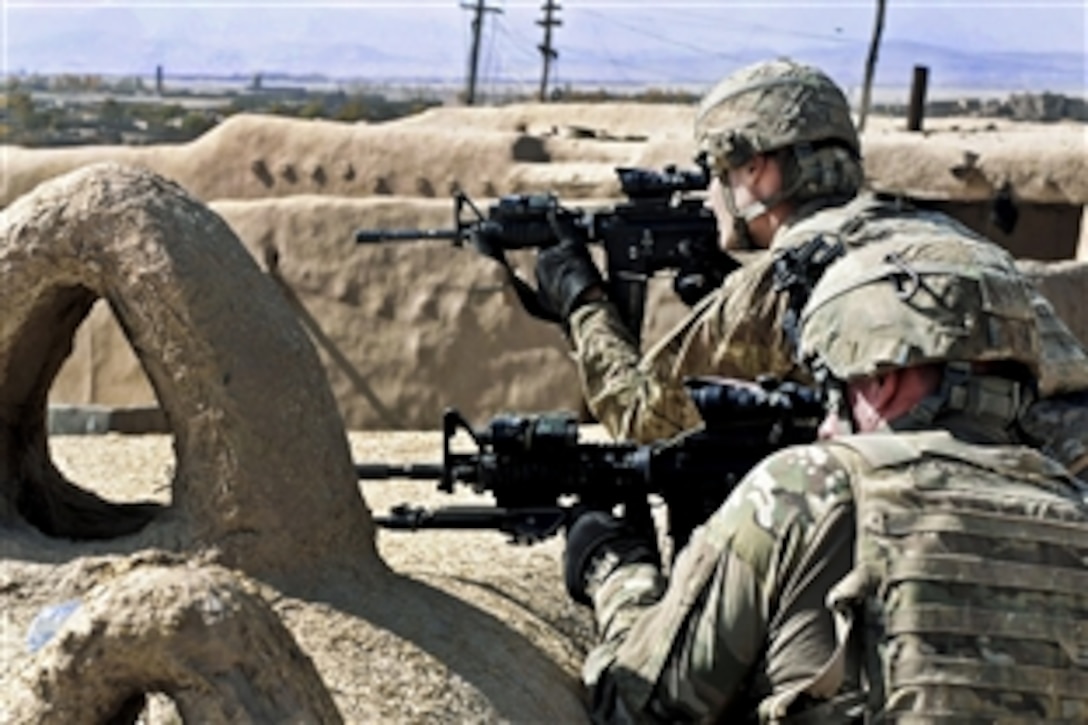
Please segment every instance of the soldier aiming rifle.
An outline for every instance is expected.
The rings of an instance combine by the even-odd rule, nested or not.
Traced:
[[[706,190],[709,178],[703,157],[698,157],[696,170],[680,170],[670,164],[661,171],[627,167],[615,168],[626,201],[607,209],[587,210],[564,206],[556,195],[547,193],[502,196],[484,212],[463,191],[454,194],[454,226],[448,229],[364,229],[356,232],[356,243],[367,244],[414,240],[450,240],[454,246],[469,246],[502,265],[527,312],[546,321],[560,322],[559,314],[542,303],[536,290],[518,276],[506,259],[506,251],[546,248],[557,243],[562,230],[574,228],[585,243],[603,246],[608,292],[628,329],[637,337],[641,330],[648,279],[661,271],[674,271],[673,288],[684,302],[691,305],[716,288],[739,263],[718,247],[716,220],[701,198],[688,194]]]

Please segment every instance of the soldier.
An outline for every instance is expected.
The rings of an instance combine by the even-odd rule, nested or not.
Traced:
[[[1088,597],[1088,486],[1033,447],[1022,445],[1018,422],[1033,398],[1040,361],[1040,340],[1029,286],[1008,255],[988,242],[921,236],[856,249],[828,269],[812,292],[799,321],[799,354],[826,391],[830,410],[819,443],[782,449],[756,466],[682,549],[666,582],[653,537],[606,512],[584,512],[569,529],[564,562],[568,593],[594,608],[600,640],[583,667],[597,721],[710,721],[823,722],[871,721],[1088,722],[1088,630],[1083,626]]]
[[[912,208],[904,202],[864,192],[860,145],[845,96],[835,83],[820,70],[783,59],[748,66],[725,78],[704,97],[695,119],[695,136],[701,150],[707,152],[714,173],[707,201],[717,216],[723,249],[769,249],[726,278],[720,288],[700,301],[687,317],[643,356],[602,289],[600,276],[575,228],[555,224],[560,243],[539,253],[536,270],[542,300],[565,320],[589,409],[613,436],[645,442],[673,435],[699,424],[698,413],[683,388],[684,377],[709,374],[750,379],[764,373],[807,382],[807,375],[792,356],[792,327],[810,284],[839,254],[867,243],[906,234],[939,237],[950,240],[982,238],[946,215]],[[1088,390],[1088,355],[1041,294],[1035,293],[1034,303],[1045,345],[1040,389],[1044,397]],[[1076,469],[1088,467],[1088,405],[1054,400],[1035,409],[1029,422],[1039,441]]]

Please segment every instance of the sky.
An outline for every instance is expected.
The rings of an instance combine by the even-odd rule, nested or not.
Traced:
[[[340,78],[431,78],[456,82],[465,77],[472,42],[470,0],[379,2],[359,0],[257,0],[121,1],[2,0],[3,73],[87,73],[152,75],[157,64],[174,74],[314,74]],[[820,65],[848,89],[860,85],[875,17],[876,0],[839,0],[735,2],[554,0],[560,5],[552,38],[559,55],[550,76],[553,85],[613,82],[665,86],[708,84],[741,64],[783,54]],[[1088,0],[983,0],[888,0],[876,86],[908,86],[913,64],[931,65],[931,88],[961,84],[992,84],[1014,90],[1042,89],[1070,91],[1085,90]],[[514,81],[535,87],[541,76],[542,5],[547,1],[486,0],[496,11],[485,14],[480,46],[479,79],[482,84]]]

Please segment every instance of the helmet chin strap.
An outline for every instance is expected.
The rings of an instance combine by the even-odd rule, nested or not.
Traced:
[[[950,362],[946,364],[941,384],[937,391],[920,401],[909,411],[892,422],[890,427],[895,430],[915,430],[930,427],[939,416],[962,413],[981,421],[994,430],[1005,431],[1012,429],[1026,409],[1035,398],[1034,392],[1018,382],[1000,377],[973,374],[969,363]]]
[[[822,359],[818,356],[806,361],[802,361],[811,371],[815,387],[821,392],[825,411],[829,417],[833,417],[835,422],[834,435],[848,435],[860,432],[848,399],[846,383],[835,377]]]
[[[748,229],[746,222],[743,220],[735,217],[731,217],[731,226],[727,235],[723,235],[723,249],[728,250],[752,251],[758,248]]]
[[[765,213],[767,209],[760,201],[746,207],[743,211],[739,210],[732,190],[728,184],[722,184],[722,193],[727,211],[732,219],[732,233],[729,248],[744,250],[754,250],[758,248],[748,226],[748,222]]]
[[[830,384],[824,384],[823,389],[825,410],[835,418],[836,424],[835,435],[850,435],[860,432],[846,393],[845,386],[837,382]]]
[[[1010,434],[1016,439],[1017,425],[1021,416],[1036,397],[1035,391],[1021,383],[1002,377],[973,374],[970,363],[950,362],[946,365],[940,386],[935,391],[918,402],[907,412],[874,428],[872,432],[909,431],[924,430],[934,427],[938,420],[947,420],[949,416],[967,416],[961,420],[972,421],[975,432],[988,430],[1006,439]],[[839,424],[838,435],[860,432],[847,398],[845,383],[832,376],[824,364],[817,358],[812,363],[813,376],[817,385],[823,392],[826,410],[835,415]]]
[[[765,198],[757,199],[743,208],[738,207],[732,188],[726,178],[721,185],[726,208],[735,221],[735,227],[744,226],[745,231],[743,236],[750,242],[751,238],[746,225],[755,219],[764,215],[776,206],[790,198],[800,189],[803,180],[799,175],[790,184],[782,188]]]

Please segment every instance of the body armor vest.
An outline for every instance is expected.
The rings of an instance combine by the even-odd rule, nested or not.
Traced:
[[[969,722],[1033,723],[1042,722],[1088,722],[1088,506],[1085,489],[1062,468],[1032,449],[1014,446],[974,446],[957,441],[945,432],[851,436],[833,442],[857,452],[867,465],[855,478],[858,538],[854,571],[828,595],[837,612],[853,616],[847,651],[858,657],[869,722]]]

